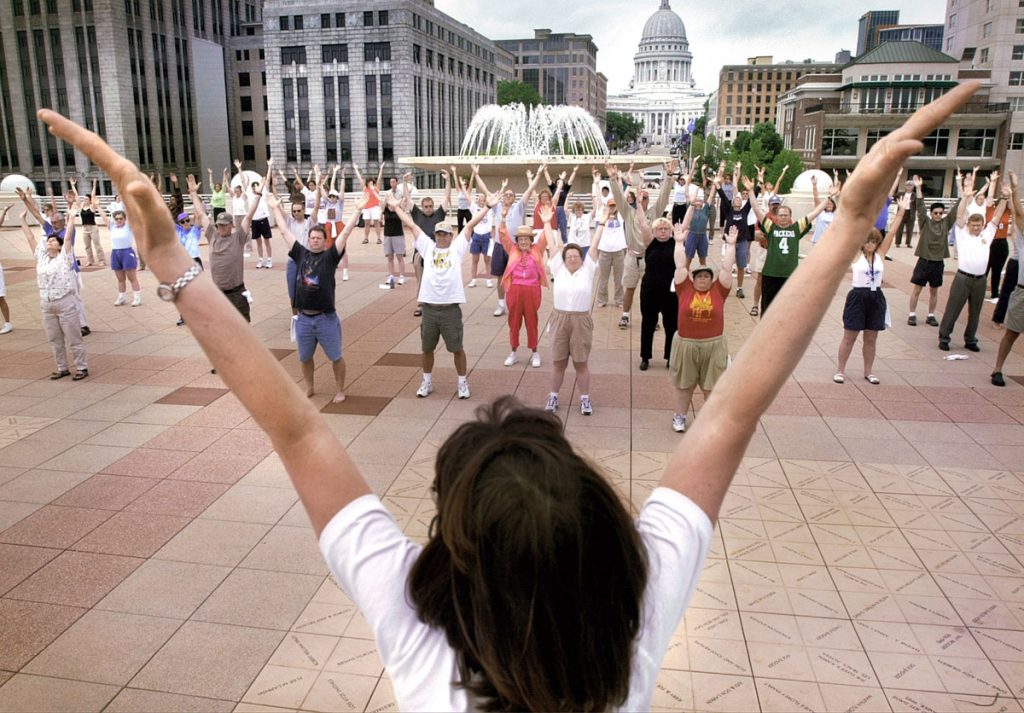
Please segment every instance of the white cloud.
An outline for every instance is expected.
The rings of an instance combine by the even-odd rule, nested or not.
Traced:
[[[741,64],[754,55],[772,55],[778,61],[812,59],[830,62],[841,49],[856,50],[857,19],[868,10],[899,9],[901,23],[943,23],[946,4],[944,0],[907,0],[847,3],[806,0],[792,0],[774,5],[754,0],[736,0],[730,3],[685,3],[680,0],[671,0],[672,8],[684,20],[693,60],[692,73],[699,86],[709,91],[717,87],[719,70],[723,64]],[[584,2],[539,4],[534,0],[505,0],[497,6],[468,0],[436,0],[434,6],[492,39],[532,38],[534,28],[548,28],[555,32],[573,32],[593,35],[598,51],[597,68],[609,78],[609,94],[624,88],[633,74],[633,61],[646,19],[658,9],[661,0],[588,0]]]

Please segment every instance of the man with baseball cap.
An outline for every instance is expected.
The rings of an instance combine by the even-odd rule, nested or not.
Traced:
[[[406,228],[416,235],[415,248],[423,259],[423,273],[418,295],[422,312],[421,337],[423,380],[415,395],[421,398],[427,397],[433,390],[432,377],[435,350],[440,339],[444,339],[446,349],[453,354],[458,380],[457,395],[459,399],[468,399],[470,395],[467,378],[468,367],[466,354],[463,347],[463,319],[460,305],[466,301],[462,277],[462,262],[469,249],[473,228],[483,219],[484,211],[478,212],[456,237],[452,224],[441,221],[434,226],[434,241],[424,233],[392,195],[384,194],[388,207],[397,214]],[[498,203],[498,194],[488,193],[487,204],[490,210]]]

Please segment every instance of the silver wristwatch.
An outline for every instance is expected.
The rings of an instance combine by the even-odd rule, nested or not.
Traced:
[[[160,299],[164,301],[172,302],[176,301],[178,294],[194,279],[203,271],[200,265],[196,263],[180,277],[172,283],[160,283],[157,288],[157,294]]]

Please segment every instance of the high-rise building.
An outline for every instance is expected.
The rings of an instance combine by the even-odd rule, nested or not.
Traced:
[[[944,26],[940,24],[921,24],[919,25],[897,25],[892,27],[880,28],[878,32],[878,43],[901,41],[917,41],[937,51],[942,51],[943,47]]]
[[[105,194],[112,190],[108,178],[89,163],[88,158],[54,139],[34,116],[37,108],[52,107],[101,135],[118,151],[134,161],[147,173],[199,174],[208,166],[218,172],[230,163],[231,128],[235,120],[227,101],[232,58],[229,48],[234,40],[246,36],[246,27],[259,21],[260,2],[221,0],[200,3],[154,0],[63,0],[29,1],[16,0],[0,4],[0,172],[22,174],[34,181],[38,190],[64,190],[63,178],[98,179]]]
[[[878,33],[880,29],[899,25],[899,11],[889,10],[876,10],[867,12],[860,17],[858,27],[858,37],[856,55],[861,56],[875,47],[879,44]]]
[[[689,125],[703,114],[707,93],[696,87],[691,75],[691,64],[693,60],[683,21],[671,8],[668,0],[661,0],[660,6],[646,21],[634,59],[634,76],[627,88],[609,98],[609,110],[630,115],[643,124],[642,141],[652,145],[667,145],[678,141]]]
[[[987,0],[949,0],[946,13],[945,52],[980,70],[987,70],[990,74],[990,95],[993,102],[1005,103],[1010,116],[1008,133],[1003,138],[1006,142],[1006,169],[1012,169],[1019,175],[1024,174],[1024,13],[1016,3]]]
[[[350,0],[298,3],[293,0],[266,0],[263,15],[271,153],[277,161],[298,166],[303,173],[315,165],[354,162],[367,174],[375,174],[382,160],[393,166],[396,157],[457,154],[472,116],[481,105],[494,102],[498,77],[494,42],[421,0],[379,0],[371,4]],[[420,184],[439,186],[439,176],[430,173]]]
[[[520,39],[496,40],[494,44],[514,56],[513,78],[535,88],[546,104],[563,104],[584,107],[604,128],[607,100],[607,79],[596,70],[596,58],[598,50],[591,35],[579,35],[572,33],[553,33],[548,29],[534,29],[534,38]]]
[[[751,131],[756,124],[776,121],[776,99],[797,85],[798,80],[805,75],[833,72],[839,70],[839,64],[811,61],[775,63],[770,55],[749,58],[746,65],[728,65],[721,67],[719,80],[716,135],[720,140],[731,141],[739,131]]]

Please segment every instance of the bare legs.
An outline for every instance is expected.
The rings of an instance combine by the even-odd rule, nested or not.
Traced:
[[[0,296],[0,314],[2,314],[3,320],[5,324],[10,322],[10,313],[9,306],[5,298],[5,297]]]
[[[118,286],[118,291],[122,294],[126,292],[126,286],[129,281],[134,292],[141,292],[140,284],[137,278],[137,274],[136,270],[115,270],[115,274]]]
[[[346,375],[346,365],[343,357],[339,360],[332,362],[332,369],[334,374],[336,385],[336,393],[332,401],[338,403],[345,400],[344,388]],[[306,395],[311,398],[314,394],[314,359],[300,363],[303,377],[306,387]]]
[[[458,375],[463,377],[467,375],[467,356],[465,350],[461,350],[453,354],[455,368]],[[434,362],[434,352],[422,352],[422,359],[423,371],[424,375],[432,373]]]
[[[687,389],[676,388],[676,392],[678,413],[685,417],[689,411],[692,401],[692,397],[697,386],[695,385]],[[705,402],[709,397],[711,392],[701,388]]]
[[[917,304],[923,287],[919,285],[914,285],[911,294],[909,304],[909,310],[911,314],[916,313]],[[928,314],[934,314],[937,306],[938,296],[938,288],[929,286]]]
[[[878,332],[874,330],[863,330],[863,338],[862,353],[864,365],[864,373],[865,377],[873,374],[873,364],[875,360]],[[845,330],[839,348],[837,374],[845,374],[847,363],[860,331]]]
[[[589,395],[590,372],[589,371],[588,362],[575,362],[574,360],[573,365],[576,372],[576,381],[581,394]],[[561,388],[567,368],[569,359],[553,361],[552,379],[551,382],[551,393],[557,394]]]

